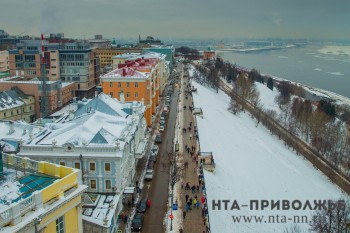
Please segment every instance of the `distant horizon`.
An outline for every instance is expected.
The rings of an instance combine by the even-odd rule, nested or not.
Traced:
[[[218,41],[216,42],[225,41],[235,41],[239,42],[246,41],[256,41],[254,40],[261,41],[301,41],[309,42],[332,43],[350,43],[350,39],[333,38],[335,39],[313,38],[302,38],[272,37],[274,36],[266,37],[231,37],[233,38],[225,37],[169,37],[163,38],[160,36],[154,35],[150,35],[140,35],[142,39],[146,39],[147,36],[151,36],[156,39],[160,39],[162,42],[173,41],[185,41],[187,40],[191,42],[210,41]],[[52,33],[64,33],[64,38],[70,39],[85,40],[89,40],[94,39],[95,35],[102,35],[104,39],[108,39],[112,41],[113,39],[120,40],[124,40],[133,41],[137,42],[139,38],[139,33],[135,37],[107,36],[97,33],[91,36],[84,35],[84,37],[78,37],[70,36],[63,31],[57,32],[48,32],[43,35],[47,37]],[[21,36],[40,37],[41,34],[36,35],[36,34],[30,35],[32,34],[28,34],[18,35],[21,33],[11,33],[4,28],[1,28],[11,36]]]

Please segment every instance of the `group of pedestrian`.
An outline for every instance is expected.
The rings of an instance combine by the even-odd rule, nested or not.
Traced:
[[[122,212],[121,217],[121,222],[125,222],[123,223],[126,224],[128,220],[128,216],[127,213]]]

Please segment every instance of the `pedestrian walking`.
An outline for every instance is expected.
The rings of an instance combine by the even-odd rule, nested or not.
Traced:
[[[150,199],[148,199],[146,205],[147,203],[147,207],[150,207],[151,206],[151,202]]]
[[[185,195],[186,203],[188,201],[189,195],[187,194]]]
[[[184,189],[184,182],[181,182],[181,189]],[[186,165],[185,166],[186,168]]]
[[[187,218],[186,217],[186,211],[183,211],[183,219]]]
[[[121,216],[121,220],[123,223],[125,215],[124,212],[122,212]]]
[[[132,201],[128,200],[128,208],[131,208],[131,202]]]
[[[124,222],[126,225],[128,218],[128,216],[126,214],[124,217]]]

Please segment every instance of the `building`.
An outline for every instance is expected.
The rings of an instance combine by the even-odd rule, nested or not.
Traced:
[[[0,152],[2,160],[3,172],[2,181],[0,185],[0,222],[1,232],[7,233],[18,232],[39,232],[43,233],[60,232],[83,232],[82,220],[81,215],[82,211],[81,204],[81,197],[86,188],[82,183],[80,170],[66,167],[41,161],[36,161]]]
[[[26,95],[19,89],[15,87],[10,90],[1,92],[0,93],[0,120],[12,120],[14,121],[19,120],[23,120],[30,123],[36,120],[35,113],[35,100],[34,96]]]
[[[139,53],[125,53],[117,55],[112,58],[113,63],[112,64],[112,69],[114,70],[118,68],[119,64],[124,64],[127,60],[131,60],[132,58],[136,57],[141,54]]]
[[[215,55],[215,51],[211,50],[211,48],[209,47],[204,51],[203,52],[203,60],[210,60],[214,59],[216,54]]]
[[[107,48],[105,49],[111,48],[111,40],[107,39],[103,39],[102,36],[103,35],[99,35],[101,36],[101,39],[97,39],[96,36],[99,36],[97,35],[96,34],[95,39],[92,39],[88,40],[88,44],[89,42],[91,46],[91,48]]]
[[[131,48],[121,48],[113,47],[111,48],[97,48],[96,51],[96,56],[99,57],[100,61],[101,68],[103,68],[106,66],[112,66],[113,62],[113,57],[114,57],[121,54],[128,53],[139,53],[143,50],[139,48],[129,47]]]
[[[130,103],[122,103],[103,93],[91,100],[85,100],[73,103],[78,106],[75,111],[63,112],[56,117],[55,121],[46,125],[42,131],[30,140],[22,141],[18,155],[22,157],[28,157],[33,159],[49,161],[56,164],[81,169],[83,174],[82,178],[84,184],[88,185],[88,193],[84,198],[83,210],[84,232],[96,232],[91,230],[96,228],[100,230],[105,228],[105,232],[115,232],[118,215],[122,208],[122,197],[124,189],[133,185],[137,161],[145,155],[148,142],[148,137],[145,119],[143,115],[145,108],[141,103],[134,102]]]
[[[102,91],[122,101],[140,101],[144,103],[146,107],[145,116],[148,127],[152,125],[152,117],[156,112],[156,108],[159,103],[159,97],[163,90],[167,79],[167,66],[165,60],[165,55],[157,53],[149,53],[141,54],[137,56],[131,56],[130,60],[126,60],[124,64],[118,64],[119,68],[112,71],[101,77]]]
[[[47,81],[47,106],[48,114],[50,114],[62,107],[71,101],[75,95],[76,88],[76,84],[72,82],[67,82],[63,83],[60,81]],[[0,91],[5,91],[10,89],[16,87],[21,90],[24,94],[34,96],[35,100],[35,113],[37,119],[41,117],[40,111],[41,107],[41,99],[43,95],[42,88],[42,82],[37,79],[33,79],[29,81],[23,81],[24,78],[18,77],[12,77],[0,79]]]
[[[77,83],[76,96],[80,99],[87,98],[91,98],[95,96],[96,82],[97,77],[99,77],[99,61],[97,57],[96,58],[97,53],[92,50],[89,43],[81,42],[75,42],[71,43],[65,43],[60,45],[59,53],[60,71],[60,78],[62,82],[73,82]]]
[[[143,40],[139,34],[139,40],[138,47],[144,48],[151,47],[153,45],[155,45],[160,46],[158,45],[163,45],[163,42],[162,44],[161,40],[153,38],[152,36],[147,36],[146,39]]]
[[[9,52],[7,51],[0,51],[0,76],[2,72],[3,73],[8,73],[9,69]]]
[[[174,60],[175,49],[174,48],[172,45],[162,45],[160,46],[153,46],[146,48],[143,49],[143,51],[149,51],[158,53],[166,55],[165,60],[169,62],[169,68],[171,72],[173,70]]]
[[[38,134],[42,132],[43,127],[26,123],[22,121],[9,121],[1,120],[0,123],[0,143],[2,147],[4,152],[12,153],[16,153],[19,151],[19,147],[23,140],[24,141],[29,140],[36,136]]]
[[[15,49],[9,51],[9,67],[11,76],[16,76],[20,75],[28,79],[38,77],[42,77],[41,63],[42,61],[41,53],[42,41],[40,40],[24,40],[17,44]],[[45,76],[51,81],[55,81],[60,79],[60,68],[58,46],[57,44],[51,44],[45,41],[44,40],[44,44],[45,68]]]

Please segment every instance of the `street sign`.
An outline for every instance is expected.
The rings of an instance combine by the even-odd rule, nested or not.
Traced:
[[[170,219],[173,219],[173,215],[171,213],[169,216]]]
[[[178,210],[178,204],[174,203],[173,205],[173,209],[174,211]]]

